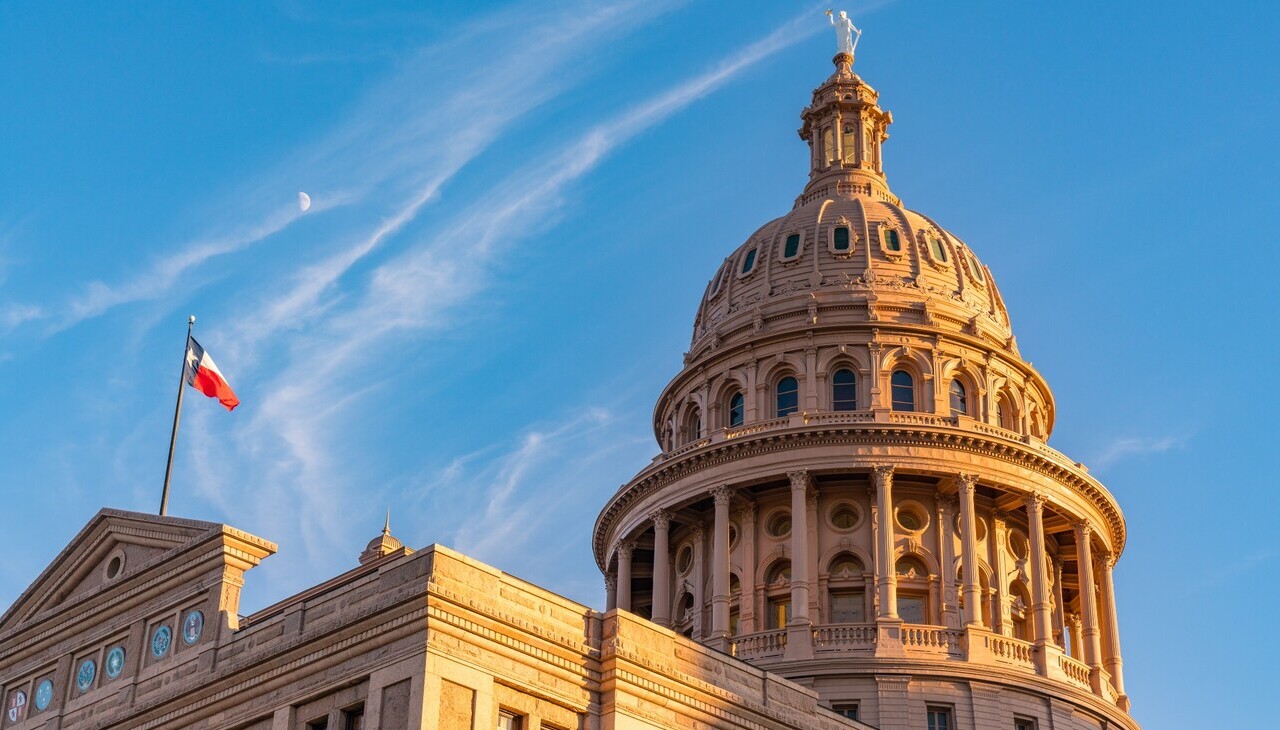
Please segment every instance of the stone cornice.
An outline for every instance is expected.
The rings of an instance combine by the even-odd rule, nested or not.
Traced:
[[[1106,520],[1114,553],[1118,556],[1123,550],[1126,534],[1123,516],[1116,502],[1102,485],[1078,467],[1065,465],[1067,458],[1050,449],[971,431],[940,427],[877,423],[781,427],[738,438],[713,441],[672,458],[651,465],[629,483],[622,486],[601,511],[593,530],[593,549],[599,566],[604,566],[605,538],[613,522],[633,504],[668,485],[705,469],[748,457],[809,446],[862,444],[875,445],[928,446],[977,454],[1039,473],[1066,487],[1094,507]],[[881,461],[889,457],[881,455],[875,458]],[[1051,452],[1060,458],[1055,459],[1045,452]],[[974,468],[967,464],[965,472]],[[905,469],[910,461],[901,464]]]

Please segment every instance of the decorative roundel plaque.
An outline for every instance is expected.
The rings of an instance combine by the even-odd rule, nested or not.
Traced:
[[[9,698],[6,714],[7,718],[10,723],[15,723],[22,719],[25,713],[27,701],[27,696],[24,691],[19,690],[12,693]]]
[[[160,625],[153,633],[151,640],[151,649],[153,656],[159,658],[164,656],[168,651],[172,642],[172,629],[167,625]]]
[[[197,609],[188,613],[183,623],[182,634],[185,644],[190,645],[196,643],[199,639],[203,629],[204,617],[202,612]]]
[[[120,676],[123,670],[125,661],[125,652],[124,648],[120,646],[116,646],[109,651],[106,658],[104,668],[106,676],[110,679],[114,679]]]
[[[76,684],[78,689],[82,692],[86,691],[92,686],[96,673],[96,665],[95,661],[91,659],[87,659],[81,664],[76,676]]]
[[[35,706],[38,711],[44,711],[50,704],[53,697],[53,684],[51,679],[44,679],[38,686],[35,693],[34,700]]]

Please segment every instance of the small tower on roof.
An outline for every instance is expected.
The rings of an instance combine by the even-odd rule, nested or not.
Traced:
[[[389,520],[390,509],[388,509],[381,534],[369,542],[366,548],[359,556],[359,564],[364,565],[391,555],[401,556],[410,554],[414,552],[411,548],[407,548],[397,539],[391,535]]]

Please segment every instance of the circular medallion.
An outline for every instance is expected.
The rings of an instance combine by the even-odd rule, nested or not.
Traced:
[[[108,678],[113,679],[119,677],[123,670],[125,659],[125,651],[123,647],[118,646],[111,649],[107,655],[105,662],[105,673]]]
[[[50,704],[53,697],[53,683],[49,678],[41,681],[36,690],[34,700],[35,706],[38,711],[44,711]]]
[[[204,618],[201,611],[197,610],[188,613],[184,621],[182,633],[184,642],[188,645],[194,644],[199,640],[203,627]]]
[[[153,633],[151,640],[151,650],[154,656],[158,658],[164,656],[168,651],[170,647],[172,639],[172,631],[168,625],[160,625]]]
[[[24,691],[18,690],[10,695],[6,715],[10,723],[18,722],[24,715],[27,702],[27,696]]]
[[[81,692],[85,692],[92,686],[96,673],[96,664],[93,659],[88,659],[81,664],[76,676],[76,686]]]

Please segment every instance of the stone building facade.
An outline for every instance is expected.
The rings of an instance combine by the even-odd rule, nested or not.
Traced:
[[[764,225],[724,261],[703,294],[684,368],[663,391],[653,414],[660,455],[607,501],[593,530],[593,547],[609,596],[605,613],[585,607],[439,546],[410,551],[384,529],[345,573],[246,617],[238,613],[245,572],[276,551],[272,543],[221,524],[103,509],[0,618],[0,730],[160,729],[229,730],[621,730],[635,728],[736,728],[756,730],[1136,729],[1125,692],[1112,570],[1125,542],[1125,522],[1116,501],[1085,467],[1047,446],[1056,408],[1046,381],[1020,354],[994,277],[962,240],[901,203],[888,186],[881,153],[892,118],[844,54],[835,56],[835,73],[816,89],[799,133],[810,149],[811,179],[789,213]]]
[[[922,213],[906,208],[888,185],[881,152],[892,118],[844,54],[835,56],[835,72],[815,90],[798,132],[810,149],[810,179],[789,213],[765,224],[725,259],[704,292],[684,366],[656,402],[653,427],[663,453],[611,497],[595,525],[594,550],[614,605],[814,689],[824,703],[883,728],[1130,728],[1112,574],[1126,538],[1120,506],[1086,468],[1045,444],[1054,426],[1055,402],[1045,379],[1020,355],[995,278],[964,242]]]

